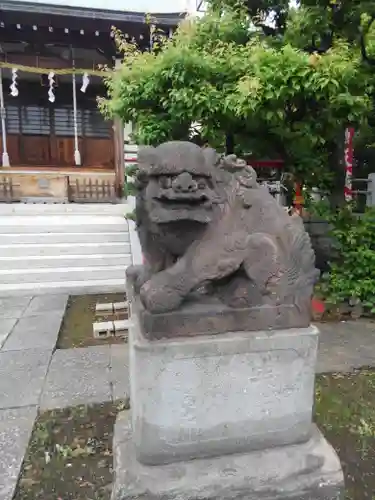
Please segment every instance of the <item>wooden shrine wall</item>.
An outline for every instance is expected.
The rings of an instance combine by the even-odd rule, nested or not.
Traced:
[[[71,167],[75,165],[74,158],[75,141],[74,136],[74,117],[71,85],[63,83],[56,90],[56,99],[54,103],[49,103],[46,88],[37,82],[19,82],[19,94],[15,99],[7,95],[5,102],[6,115],[7,147],[11,166],[39,166]],[[114,150],[113,123],[104,119],[97,108],[96,95],[101,93],[100,89],[94,88],[86,95],[80,95],[77,99],[77,120],[78,144],[82,162],[81,166],[114,169]],[[4,82],[5,89],[9,82]]]
[[[52,166],[71,167],[75,165],[74,160],[74,138],[70,137],[61,137],[29,135],[7,135],[7,148],[11,166],[17,167],[22,166]],[[112,169],[114,168],[114,146],[112,138],[85,138],[79,137],[79,149],[81,154],[82,166],[89,167]],[[2,151],[2,140],[0,137],[0,147]]]

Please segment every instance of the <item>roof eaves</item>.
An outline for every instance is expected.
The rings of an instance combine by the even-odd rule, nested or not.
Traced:
[[[8,0],[0,0],[0,11],[31,12],[29,13],[40,14],[70,16],[93,19],[104,20],[110,20],[116,22],[144,23],[146,19],[146,13],[142,12],[115,11],[103,9],[94,9],[70,6],[59,6],[55,5]],[[147,13],[160,25],[178,25],[186,15],[186,11],[179,13]]]

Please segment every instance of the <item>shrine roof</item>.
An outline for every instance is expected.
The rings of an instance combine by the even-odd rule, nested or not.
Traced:
[[[40,14],[70,16],[95,19],[100,20],[110,20],[114,22],[119,22],[144,23],[145,18],[145,14],[149,14],[155,19],[158,24],[177,25],[185,15],[187,10],[187,0],[159,0],[157,14],[151,11],[155,4],[152,0],[128,0],[124,2],[121,0],[90,0],[90,8],[87,7],[88,0],[0,0],[0,11],[26,12],[36,14]],[[125,2],[126,10],[124,10],[124,4]]]

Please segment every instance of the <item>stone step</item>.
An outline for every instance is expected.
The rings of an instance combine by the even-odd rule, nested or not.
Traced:
[[[128,209],[128,202],[123,203],[115,204],[105,204],[101,203],[93,204],[79,204],[75,203],[67,204],[27,204],[23,203],[11,204],[0,204],[0,216],[25,216],[29,217],[57,215],[110,215],[123,215]]]
[[[29,256],[20,256],[0,257],[0,270],[24,269],[59,268],[65,267],[72,268],[89,266],[90,267],[103,266],[101,267],[112,266],[123,266],[123,269],[132,264],[132,259],[130,254],[122,254],[104,254],[82,255],[72,254],[74,255],[57,255],[47,256],[43,255]]]
[[[17,284],[20,286],[24,283],[38,283],[59,282],[62,284],[67,281],[102,280],[107,280],[122,279],[125,284],[125,267],[121,265],[115,266],[105,266],[54,268],[26,269],[0,270],[0,283],[7,284]]]
[[[97,216],[75,215],[71,216],[63,215],[51,215],[47,216],[38,216],[34,217],[26,216],[0,216],[0,236],[4,234],[37,233],[72,233],[127,232],[128,230],[128,224],[126,219],[122,216]]]
[[[125,292],[125,270],[132,263],[131,242],[134,237],[130,233],[128,221],[123,217],[131,208],[127,202],[119,205],[101,204],[55,204],[51,205],[35,204],[18,204],[10,205],[0,204],[0,295],[6,296],[56,293],[61,292],[71,294]]]
[[[94,280],[95,279],[80,281],[50,282],[38,283],[28,283],[4,284],[0,283],[0,297],[22,296],[64,293],[72,295],[104,293],[125,293],[125,278],[116,278],[118,279]]]
[[[130,244],[121,242],[108,242],[104,243],[81,243],[77,244],[67,243],[51,243],[45,244],[41,243],[18,245],[6,245],[0,244],[0,257],[23,257],[37,256],[70,255],[115,254],[131,254]],[[1,233],[0,235],[0,242],[1,240]]]
[[[0,238],[1,244],[6,245],[32,244],[35,243],[42,244],[55,243],[53,244],[68,243],[74,244],[83,243],[96,243],[117,242],[121,242],[125,243],[129,242],[129,234],[127,230],[122,232],[96,232],[92,233],[62,232],[55,232],[52,228],[51,232],[33,233],[16,233],[0,234]]]

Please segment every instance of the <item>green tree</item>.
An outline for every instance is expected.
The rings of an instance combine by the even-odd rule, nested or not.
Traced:
[[[327,188],[337,185],[341,173],[337,168],[345,127],[350,124],[358,131],[367,130],[373,107],[373,68],[364,63],[361,51],[360,28],[365,30],[368,54],[375,53],[375,38],[370,23],[372,2],[351,2],[340,13],[340,6],[329,0],[305,0],[298,9],[288,7],[286,1],[275,3],[268,0],[249,0],[246,4],[236,0],[214,0],[203,18],[184,20],[172,39],[159,39],[151,52],[141,52],[116,31],[116,40],[124,55],[122,68],[107,80],[109,99],[101,104],[103,110],[135,125],[137,143],[156,144],[166,140],[188,138],[191,124],[197,121],[200,125],[200,139],[220,149],[235,147],[236,152],[250,152],[258,158],[275,157],[284,159],[287,169],[307,184]],[[276,12],[274,27],[267,27],[267,19]]]

